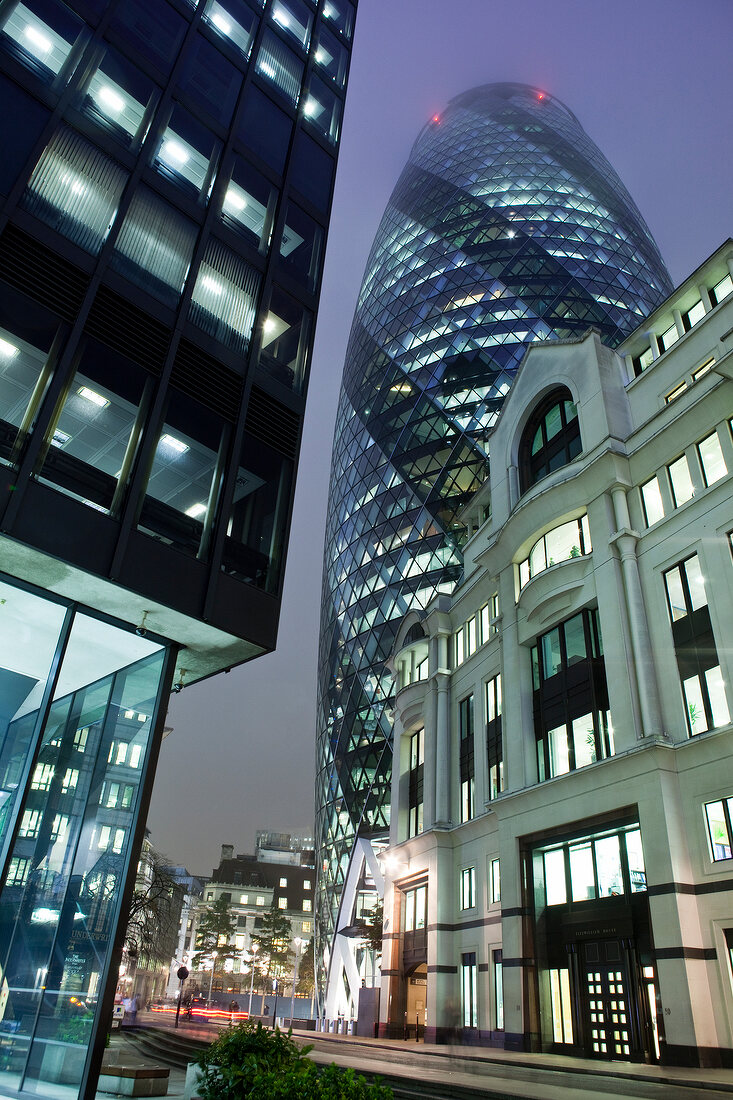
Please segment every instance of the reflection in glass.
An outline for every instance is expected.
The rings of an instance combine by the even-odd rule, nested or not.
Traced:
[[[47,361],[58,323],[56,319],[23,295],[4,285],[0,294],[0,463],[10,460],[30,429],[50,376]]]
[[[330,26],[336,30],[346,39],[350,39],[353,30],[354,14],[353,5],[347,0],[325,0],[322,12],[324,19],[328,20]]]
[[[210,524],[215,504],[214,496],[217,485],[215,478],[224,438],[224,423],[221,417],[191,398],[175,390],[170,390],[165,419],[153,457],[139,527],[164,541],[194,554],[200,550],[206,517]]]
[[[287,524],[292,462],[259,439],[245,433],[237,473],[233,500],[223,558],[224,570],[256,586],[272,592],[278,591],[284,546],[284,532]]]
[[[594,727],[593,727],[593,715],[589,713],[572,721],[572,733],[575,758],[575,769],[579,768],[595,762],[597,758]]]
[[[283,267],[292,277],[296,278],[309,289],[314,289],[318,279],[323,235],[323,231],[316,221],[291,202],[287,208],[285,222],[280,245],[280,256]]]

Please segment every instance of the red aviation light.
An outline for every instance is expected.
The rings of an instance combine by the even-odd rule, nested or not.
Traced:
[[[537,97],[540,101],[544,100],[545,96],[545,92],[539,92]]]
[[[436,114],[432,116],[432,122],[435,123],[439,123],[440,121],[440,114]]]

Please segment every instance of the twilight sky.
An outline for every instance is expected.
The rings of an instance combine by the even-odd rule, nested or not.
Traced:
[[[364,265],[381,215],[419,129],[453,96],[476,85],[506,80],[531,83],[561,98],[617,170],[650,226],[676,285],[733,233],[733,142],[731,138],[729,70],[733,23],[732,0],[615,0],[512,0],[360,0],[289,550],[277,652],[173,696],[167,723],[175,728],[162,747],[149,821],[154,845],[194,873],[211,873],[223,842],[239,851],[253,850],[256,829],[310,830],[314,816],[315,688],[323,539],[333,426],[346,345]]]

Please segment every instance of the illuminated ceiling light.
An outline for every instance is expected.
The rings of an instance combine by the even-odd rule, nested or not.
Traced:
[[[275,69],[267,61],[262,61],[260,64],[260,71],[272,79],[274,79],[276,75]]]
[[[279,9],[273,13],[273,18],[278,24],[284,28],[289,28],[291,24],[291,21],[288,15],[282,10]]]
[[[514,238],[516,235],[515,231],[510,229],[506,235],[510,238]]]
[[[51,445],[57,447],[61,448],[71,439],[71,435],[60,430],[61,429],[56,429],[51,440]]]
[[[403,382],[401,383],[396,383],[390,387],[390,392],[401,393],[409,393],[413,390],[409,382]]]
[[[203,275],[201,281],[203,289],[204,288],[217,296],[221,294],[223,289],[221,284],[208,275]]]
[[[9,358],[13,357],[19,353],[19,347],[0,337],[0,355],[6,358]]]
[[[188,445],[167,433],[161,436],[159,443],[160,446],[166,447],[174,451],[178,454],[183,454],[189,449]]]
[[[324,64],[326,61],[328,56],[320,46],[315,53],[315,61],[320,64]]]
[[[86,386],[81,386],[78,391],[79,395],[83,397],[94,404],[99,408],[103,408],[109,405],[109,400]]]
[[[175,140],[168,139],[164,143],[160,152],[160,157],[165,160],[176,165],[184,165],[189,159],[189,154],[181,143]]]
[[[265,334],[269,334],[275,331],[276,327],[276,322],[272,315],[268,315],[265,320],[263,326]]]
[[[190,517],[196,519],[206,513],[207,509],[206,504],[200,502],[194,504],[185,510],[185,514]]]
[[[246,199],[240,190],[230,186],[227,191],[224,198],[224,205],[228,206],[239,211],[243,210],[247,204]]]
[[[210,18],[212,23],[223,33],[227,35],[230,35],[232,27],[231,23],[224,15],[219,12],[212,13]]]
[[[320,105],[317,100],[309,96],[305,102],[304,107],[304,114],[308,117],[313,117],[317,112]]]
[[[103,85],[97,93],[97,98],[110,113],[118,114],[124,109],[125,101],[122,97],[109,86]]]
[[[337,15],[336,11],[331,4],[325,3],[323,10],[323,15],[325,18],[332,19]]]
[[[139,712],[137,716],[137,718],[138,722],[142,723],[146,722],[148,717],[145,713]]]
[[[31,923],[57,923],[60,915],[60,911],[44,907],[40,907],[32,910],[31,919]]]
[[[126,710],[124,713],[124,718],[128,720],[132,720],[133,719],[135,715],[135,711],[133,710]]]
[[[34,52],[38,55],[43,54],[48,54],[52,48],[52,41],[35,27],[31,25],[26,25],[23,32],[25,37],[33,48]]]

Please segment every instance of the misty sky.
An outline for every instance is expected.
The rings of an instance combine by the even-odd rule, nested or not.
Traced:
[[[173,696],[167,723],[175,728],[162,747],[149,821],[154,845],[194,872],[209,873],[218,862],[220,843],[232,843],[237,851],[253,850],[256,829],[305,830],[312,828],[315,745],[315,687],[323,540],[333,426],[346,345],[364,265],[379,219],[420,128],[454,95],[484,82],[523,81],[546,89],[566,103],[617,170],[650,226],[676,285],[733,233],[733,146],[730,119],[730,45],[733,40],[733,4],[727,0],[613,0],[512,0],[360,0],[296,495],[277,652]]]

